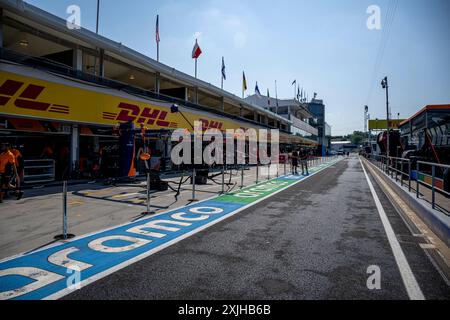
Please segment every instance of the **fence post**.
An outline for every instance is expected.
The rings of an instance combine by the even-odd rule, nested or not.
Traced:
[[[144,215],[151,215],[155,213],[156,212],[151,211],[150,207],[151,195],[150,196],[151,190],[151,176],[150,172],[147,172],[147,177],[146,196],[146,203],[147,203],[146,207],[146,211],[141,214]]]
[[[192,180],[192,199],[188,200],[191,202],[195,202],[199,200],[197,199],[196,198],[196,171],[195,167],[193,167]]]
[[[260,183],[259,182],[259,160],[257,160],[256,171],[256,184]]]
[[[435,209],[435,167],[436,166],[432,165],[432,208]]]
[[[391,170],[391,177],[393,180],[394,176],[394,173],[396,173],[394,169],[395,168],[394,159],[391,158],[389,162],[391,163],[390,172]]]
[[[403,186],[403,171],[404,167],[403,162],[403,158],[401,161],[401,186]]]
[[[63,213],[62,222],[62,234],[60,235],[55,236],[54,239],[59,240],[66,240],[74,237],[76,236],[72,234],[68,234],[67,213],[67,201],[68,183],[65,179],[63,182],[62,199],[62,215]]]
[[[244,168],[242,164],[241,165],[241,184],[240,188],[242,189],[244,186]]]
[[[397,183],[398,180],[398,159],[395,159],[395,172],[394,170],[395,174],[395,179]]]
[[[408,159],[408,187],[410,193],[411,191],[411,161],[412,160]]]
[[[417,168],[416,173],[416,198],[419,198],[420,197],[419,188],[420,183],[419,182],[419,161],[417,161],[416,166],[416,170]]]
[[[222,166],[222,189],[221,194],[224,194],[225,193],[224,190],[225,174],[225,162]]]
[[[64,181],[63,184],[63,239],[67,239],[67,181]]]

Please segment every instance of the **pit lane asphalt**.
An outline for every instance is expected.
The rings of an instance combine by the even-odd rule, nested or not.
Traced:
[[[358,157],[354,157],[340,162],[312,177],[224,221],[147,258],[95,282],[63,298],[66,299],[409,299],[403,283]],[[419,245],[425,241],[421,238],[413,236],[402,219],[371,176],[372,182],[414,274],[426,299],[449,299],[450,289]],[[367,267],[377,265],[381,270],[381,290],[369,290],[366,285]]]

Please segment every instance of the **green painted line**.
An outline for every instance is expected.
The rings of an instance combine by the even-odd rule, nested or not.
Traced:
[[[250,204],[270,195],[271,194],[297,183],[309,177],[300,175],[298,178],[289,179],[285,178],[293,175],[289,175],[287,176],[283,176],[251,186],[240,189],[231,193],[220,196],[214,199],[214,201],[245,204]],[[310,175],[326,169],[340,160],[322,164],[318,166],[310,168]]]
[[[281,189],[293,184],[299,180],[284,180],[276,179],[249,187],[244,188],[238,191],[218,197],[219,198],[213,199],[216,201],[228,202],[248,204],[254,202],[275,192]]]

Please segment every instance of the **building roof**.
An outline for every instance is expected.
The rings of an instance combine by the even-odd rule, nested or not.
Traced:
[[[280,116],[273,112],[243,99],[231,93],[221,89],[211,84],[177,70],[142,54],[118,42],[114,41],[83,28],[70,30],[67,26],[65,20],[25,2],[21,0],[0,0],[1,7],[19,16],[46,27],[70,38],[74,38],[91,45],[108,51],[124,58],[148,67],[166,77],[175,81],[187,84],[198,88],[215,95],[226,98],[244,107],[247,107],[269,116],[283,123],[292,124],[289,120]]]
[[[430,110],[436,110],[440,109],[449,110],[450,113],[450,104],[446,104],[444,105],[428,105],[423,108],[420,110],[415,114],[409,118],[400,123],[399,126],[402,126],[408,123],[415,118],[421,115],[421,114]]]
[[[293,108],[293,111],[300,111],[303,117],[308,119],[314,117],[312,113],[307,109],[306,104],[301,103],[297,100],[291,99],[277,99],[270,97],[264,96],[262,95],[258,97],[256,94],[247,97],[245,100],[250,103],[260,106],[264,108],[272,108],[276,107],[278,101],[278,107],[289,107]],[[270,99],[270,106],[269,102]]]

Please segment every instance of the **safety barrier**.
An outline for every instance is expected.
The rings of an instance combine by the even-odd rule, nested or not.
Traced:
[[[368,158],[382,171],[393,180],[400,183],[402,187],[406,184],[405,179],[407,177],[408,192],[412,192],[412,181],[416,180],[415,187],[416,199],[421,199],[420,186],[426,186],[431,192],[431,197],[430,201],[433,209],[436,209],[437,202],[436,199],[436,193],[442,194],[446,197],[450,196],[449,192],[444,189],[444,179],[438,177],[437,168],[442,169],[442,176],[444,176],[444,170],[450,170],[450,165],[439,164],[435,163],[421,161],[417,160],[414,168],[413,159],[400,158],[396,157],[389,157],[382,155],[369,155]],[[428,167],[428,170],[425,171],[424,167]],[[448,211],[448,208],[443,211]]]
[[[444,190],[444,180],[436,177],[436,168],[450,169],[450,165],[446,165],[427,162],[417,161],[417,165],[416,170],[417,174],[416,181],[416,197],[419,198],[420,194],[419,189],[421,184],[431,189],[432,195],[432,208],[435,209],[436,203],[436,192],[440,193],[449,197],[450,193]],[[424,166],[425,165],[431,167],[431,177],[424,172],[420,172],[420,165]]]
[[[50,159],[39,159],[35,160],[24,160],[24,183],[27,184],[42,183],[47,182],[51,182],[55,181],[55,161]]]

